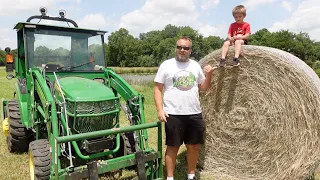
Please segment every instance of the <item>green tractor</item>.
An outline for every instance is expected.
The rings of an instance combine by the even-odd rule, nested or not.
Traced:
[[[161,122],[146,123],[144,112],[144,96],[138,93],[122,78],[111,69],[106,67],[105,57],[104,38],[105,31],[97,30],[81,29],[73,20],[65,18],[65,12],[60,10],[59,17],[51,17],[46,15],[46,8],[40,8],[41,15],[32,16],[25,22],[20,22],[13,28],[17,30],[17,54],[13,62],[10,49],[6,47],[7,55],[7,79],[16,78],[14,100],[2,100],[3,126],[4,132],[7,137],[7,145],[10,152],[29,152],[30,175],[31,179],[80,179],[84,178],[97,179],[100,174],[110,174],[126,169],[135,170],[137,179],[163,179]],[[152,149],[148,143],[147,128],[157,128],[158,145],[156,150]],[[68,24],[73,24],[74,27],[66,26],[47,25],[29,22],[34,19],[61,21]],[[120,111],[125,112],[129,125],[120,125]]]

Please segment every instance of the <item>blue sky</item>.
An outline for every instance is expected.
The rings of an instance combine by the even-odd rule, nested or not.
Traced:
[[[137,36],[141,33],[153,30],[161,30],[168,24],[172,24],[178,26],[189,26],[198,31],[205,36],[214,35],[225,38],[229,24],[234,21],[231,12],[234,6],[241,4],[247,6],[247,16],[245,20],[251,24],[252,34],[260,29],[265,28],[271,31],[277,31],[281,29],[285,29],[294,32],[307,32],[313,40],[320,41],[320,0],[175,0],[112,0],[19,0],[1,1],[0,14],[0,48],[3,49],[8,46],[16,49],[16,33],[13,29],[15,23],[24,21],[30,16],[35,15],[39,15],[39,7],[46,6],[49,16],[57,16],[60,9],[66,10],[66,17],[75,20],[81,27],[93,29],[100,29],[108,31],[107,36],[122,27],[127,29],[133,36]],[[39,23],[54,23],[42,21]]]

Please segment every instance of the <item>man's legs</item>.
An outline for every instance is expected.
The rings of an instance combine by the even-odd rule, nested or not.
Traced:
[[[199,150],[200,144],[186,144],[187,150],[187,154],[188,170],[188,174],[195,174],[196,167],[199,154]]]
[[[200,144],[204,144],[204,138],[205,126],[201,112],[200,114],[190,115],[186,122],[187,124],[187,130],[185,136],[185,142],[187,150],[188,173],[188,179],[196,179],[195,177],[196,167],[198,159],[199,153]]]
[[[174,175],[174,171],[176,164],[177,152],[178,154],[179,148],[181,146],[167,146],[166,152],[165,155],[165,162],[167,173],[167,177],[173,177]]]
[[[168,116],[167,121],[165,124],[166,142],[167,146],[165,156],[165,162],[167,173],[167,179],[172,179],[174,175],[174,171],[176,164],[177,154],[182,143],[183,143],[184,135],[184,120],[185,116],[177,115],[173,115],[169,114],[169,118]]]

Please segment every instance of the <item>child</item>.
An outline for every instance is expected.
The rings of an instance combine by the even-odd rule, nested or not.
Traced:
[[[251,32],[250,31],[250,24],[246,22],[244,22],[244,18],[246,17],[246,8],[242,5],[237,5],[232,11],[233,16],[236,22],[232,23],[229,28],[228,35],[228,40],[224,42],[224,43],[222,47],[222,53],[219,65],[220,67],[224,67],[226,65],[225,58],[228,51],[228,49],[230,45],[234,45],[235,51],[235,56],[232,65],[234,66],[238,66],[240,65],[239,56],[241,49],[241,45],[245,44],[245,46],[248,42],[248,38]]]

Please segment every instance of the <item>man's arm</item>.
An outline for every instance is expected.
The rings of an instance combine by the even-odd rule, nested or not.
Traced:
[[[211,75],[206,75],[205,81],[201,84],[199,84],[199,88],[201,91],[205,91],[210,87],[211,83]]]
[[[168,115],[164,112],[163,107],[162,97],[162,93],[164,85],[165,84],[155,82],[154,91],[154,98],[156,107],[158,114],[158,119],[163,122],[166,122],[166,117],[168,117]]]
[[[210,87],[211,83],[212,75],[213,70],[217,68],[218,67],[213,67],[209,65],[208,65],[204,67],[205,77],[206,75],[204,82],[198,86],[201,91],[205,91],[206,90]]]

